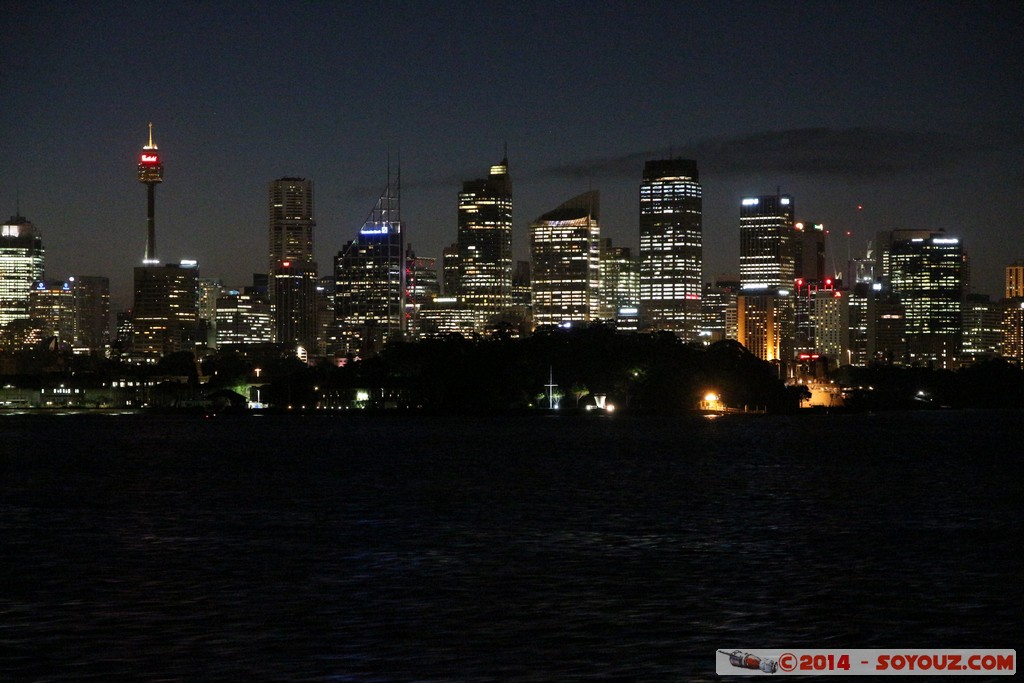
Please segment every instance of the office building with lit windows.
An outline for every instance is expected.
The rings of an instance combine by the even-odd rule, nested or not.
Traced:
[[[670,330],[688,342],[697,339],[701,321],[702,265],[702,192],[695,160],[666,159],[645,162],[639,197],[640,267],[640,305],[645,327],[656,330]]]
[[[1002,309],[1002,318],[1000,352],[1002,356],[1024,368],[1024,298],[1004,299]]]
[[[476,336],[478,332],[477,317],[475,312],[457,298],[453,297],[438,297],[422,305],[418,312],[417,334],[421,338],[443,338],[455,333],[468,339]]]
[[[75,303],[72,282],[60,280],[40,280],[33,284],[29,298],[29,318],[39,327],[43,338],[53,338],[56,347],[70,349],[73,345],[75,333]]]
[[[244,345],[267,344],[273,341],[274,326],[271,305],[267,297],[248,288],[244,291],[230,290],[223,293],[217,298],[215,315],[216,321],[216,346],[221,349],[236,348]]]
[[[886,240],[887,268],[885,274],[893,292],[904,309],[907,349],[907,363],[939,363],[944,367],[954,367],[961,353],[963,333],[962,320],[965,285],[965,254],[962,240],[939,232],[913,230],[899,230],[888,233]]]
[[[1005,298],[1009,299],[1014,298],[1024,298],[1024,260],[1019,260],[1006,267],[1005,272]]]
[[[458,296],[463,303],[478,314],[478,322],[482,325],[490,317],[512,305],[512,186],[506,157],[498,164],[491,166],[489,177],[464,182],[458,198],[458,229],[457,244],[458,266]]]
[[[132,355],[137,360],[155,362],[160,357],[174,352],[194,350],[198,324],[198,269],[195,261],[184,261],[179,264],[151,265],[136,267],[134,271],[134,301],[132,317]]]
[[[637,308],[639,304],[640,276],[638,263],[633,259],[630,248],[613,246],[611,238],[600,239],[601,305],[598,317],[603,320],[614,321],[622,308]]]
[[[737,298],[737,340],[755,356],[763,361],[786,363],[792,360],[794,356],[792,331],[793,327],[793,307],[789,291],[774,288],[767,291],[741,291]]]
[[[814,343],[812,354],[827,359],[829,367],[834,368],[844,364],[849,364],[852,356],[848,351],[850,347],[849,298],[844,291],[828,289],[819,289],[813,297]]]
[[[776,194],[741,198],[740,211],[740,293],[737,306],[737,339],[753,353],[764,360],[788,363],[794,358],[795,308],[792,293],[796,277],[795,253],[794,206],[792,198],[787,195]]]
[[[360,230],[357,239],[349,241],[335,257],[335,311],[339,352],[366,357],[379,353],[388,342],[400,338],[406,330],[406,270],[403,229],[400,213],[399,184],[392,185],[389,178],[388,185]]]
[[[999,356],[1002,341],[1003,307],[999,302],[993,302],[988,295],[976,294],[967,294],[964,299],[962,317],[963,324],[962,357],[965,363]]]
[[[765,290],[771,288],[792,288],[795,279],[794,208],[792,197],[785,195],[763,195],[742,198],[740,216],[740,284],[742,290]]]
[[[27,320],[29,316],[29,296],[34,283],[42,279],[44,275],[44,250],[41,238],[34,225],[23,216],[14,215],[0,228],[0,326],[4,326],[16,320]]]
[[[553,325],[576,322],[588,322],[597,316],[600,306],[600,253],[599,192],[591,191],[572,198],[531,222],[532,290],[533,319],[536,326]]]
[[[738,339],[736,315],[737,311],[737,298],[740,284],[736,281],[719,280],[712,283],[706,283],[702,297],[701,342],[709,344],[727,339]]]
[[[223,283],[220,279],[199,277],[197,282],[198,296],[198,306],[199,326],[197,334],[197,345],[216,349],[216,304],[217,300],[225,290]]]

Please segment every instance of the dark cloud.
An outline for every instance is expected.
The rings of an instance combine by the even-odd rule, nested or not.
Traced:
[[[858,179],[871,179],[889,177],[903,173],[944,168],[959,163],[965,155],[987,147],[958,136],[936,132],[891,129],[853,128],[845,129],[805,128],[702,140],[671,150],[671,156],[696,159],[701,170],[720,176],[743,176],[754,174],[822,175]],[[648,150],[615,157],[598,158],[547,169],[543,175],[573,178],[636,177],[645,160],[665,157],[668,150]]]

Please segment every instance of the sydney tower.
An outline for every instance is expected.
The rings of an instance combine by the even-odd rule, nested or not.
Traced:
[[[155,247],[155,185],[163,181],[163,167],[157,151],[157,146],[153,143],[152,128],[153,123],[149,122],[149,142],[143,149],[139,159],[138,170],[138,180],[147,185],[148,204],[147,225],[147,240],[144,260],[144,264],[153,264],[157,263]]]

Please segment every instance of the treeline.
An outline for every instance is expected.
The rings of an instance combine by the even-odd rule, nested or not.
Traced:
[[[37,352],[36,364],[21,363],[22,373],[4,372],[4,386],[31,388],[66,386],[89,390],[97,403],[109,403],[130,394],[143,403],[163,407],[217,396],[240,408],[249,399],[282,409],[346,408],[399,409],[457,413],[494,413],[547,408],[550,396],[565,410],[581,408],[602,396],[618,410],[667,414],[696,409],[705,395],[711,393],[726,407],[779,413],[795,411],[809,392],[802,386],[784,386],[779,366],[757,359],[736,341],[728,340],[705,347],[685,344],[670,333],[621,333],[600,324],[583,327],[541,330],[526,338],[500,336],[472,341],[458,336],[390,345],[378,356],[364,360],[324,361],[309,367],[281,346],[266,345],[219,351],[198,361],[192,352],[171,353],[154,365],[133,365],[115,360]],[[842,392],[846,410],[869,410],[1024,406],[1024,371],[1018,366],[998,358],[980,361],[956,371],[898,366],[841,367],[829,377]]]
[[[795,411],[809,394],[803,386],[785,386],[778,366],[758,359],[737,342],[729,339],[706,347],[685,344],[670,333],[624,334],[602,325],[541,331],[525,338],[465,339],[459,336],[390,345],[378,357],[345,363],[342,368],[327,362],[308,368],[291,358],[267,369],[263,400],[277,406],[350,406],[409,409],[443,412],[504,412],[548,407],[548,383],[562,409],[577,409],[601,394],[618,409],[652,413],[674,413],[696,409],[705,395],[713,392],[725,407],[782,413]],[[839,368],[829,379],[842,389],[847,410],[872,410],[1024,406],[1024,370],[999,358],[980,361],[956,371],[919,367],[879,366]],[[361,390],[370,393],[364,401],[356,401]],[[237,360],[228,361],[241,371]]]
[[[852,409],[871,410],[944,408],[1024,408],[1024,369],[1001,358],[993,358],[979,361],[956,371],[923,367],[907,367],[884,365],[861,367],[845,366],[834,373],[834,381],[846,389],[846,406]]]
[[[338,405],[353,399],[360,390],[370,390],[364,407],[379,408],[388,407],[445,412],[503,412],[547,407],[551,390],[563,409],[577,409],[602,395],[618,409],[664,413],[696,409],[705,393],[714,392],[725,405],[778,412],[797,409],[801,390],[784,386],[775,367],[758,359],[733,340],[703,348],[684,344],[671,334],[623,334],[601,324],[588,327],[537,332],[529,337],[468,340],[459,336],[408,343],[392,343],[378,356],[336,367],[328,362],[275,380],[266,385],[264,397],[278,405],[306,406],[320,404]]]

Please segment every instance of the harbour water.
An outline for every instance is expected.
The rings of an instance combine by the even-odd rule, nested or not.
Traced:
[[[467,418],[390,415],[294,416],[2,415],[0,427],[0,680],[279,680],[394,681],[713,680],[716,648],[1016,648],[1024,592],[1020,575],[1023,411],[889,413],[885,414],[666,418],[614,416]]]

